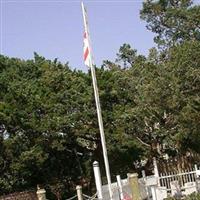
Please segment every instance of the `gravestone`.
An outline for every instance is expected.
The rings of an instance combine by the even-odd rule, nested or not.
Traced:
[[[171,183],[170,181],[171,190],[171,194],[173,197],[180,198],[182,194],[181,193],[181,189],[178,181],[172,181]]]
[[[156,196],[157,200],[162,200],[166,198],[167,198],[167,188],[165,187],[159,187],[157,188],[156,189]]]
[[[200,178],[197,178],[196,181],[196,186],[197,192],[199,192],[200,194]]]
[[[188,195],[194,192],[197,192],[196,187],[196,183],[194,182],[189,182],[184,184],[185,190],[184,194],[187,195]]]

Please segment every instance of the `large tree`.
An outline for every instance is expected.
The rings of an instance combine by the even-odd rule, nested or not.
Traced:
[[[2,56],[0,58],[1,75],[0,82],[1,89],[0,94],[1,148],[0,164],[2,167],[0,183],[1,185],[1,193],[18,190],[31,187],[35,187],[37,183],[48,184],[54,184],[60,182],[64,185],[86,178],[91,179],[93,175],[92,168],[92,161],[96,160],[100,161],[101,169],[104,169],[100,138],[91,79],[90,73],[86,74],[80,71],[72,70],[67,65],[63,65],[56,60],[52,61],[47,60],[36,53],[34,59],[26,61]],[[97,76],[100,92],[100,96],[107,144],[113,178],[117,173],[126,174],[133,166],[134,160],[139,159],[143,152],[142,147],[138,144],[122,131],[120,121],[121,113],[126,111],[132,104],[132,99],[128,98],[129,87],[123,87],[127,81],[124,77],[123,70],[107,70],[102,68],[97,70]]]
[[[162,58],[162,54],[153,49],[150,52],[148,59],[136,55],[129,45],[129,52],[133,52],[134,56],[129,55],[129,58],[134,58],[130,62],[129,68],[120,67],[118,63],[113,63],[106,61],[104,65],[108,68],[113,70],[116,78],[118,80],[117,85],[123,92],[125,99],[121,96],[122,101],[119,105],[124,109],[118,112],[118,125],[123,133],[129,136],[133,141],[137,140],[140,145],[144,148],[148,158],[155,156],[162,158],[166,153],[171,156],[183,155],[189,151],[198,152],[199,141],[197,137],[200,117],[199,119],[199,71],[200,61],[198,56],[200,49],[198,40],[191,42],[185,42],[173,47],[168,51],[166,51],[168,60]],[[124,48],[120,48],[120,57],[122,53]],[[127,51],[125,50],[125,56]]]
[[[91,98],[90,85],[84,73],[70,70],[67,65],[63,65],[56,61],[49,61],[35,54],[34,60],[23,61],[18,59],[12,59],[2,56],[0,58],[1,75],[0,82],[1,89],[0,94],[0,110],[1,132],[1,153],[2,158],[0,162],[2,168],[1,172],[2,174],[0,182],[1,186],[1,192],[6,192],[15,189],[30,187],[34,187],[39,183],[45,184],[48,183],[53,183],[59,180],[65,181],[67,183],[70,179],[75,180],[80,176],[84,176],[84,163],[81,159],[87,159],[89,154],[85,145],[78,140],[80,134],[77,129],[81,130],[81,124],[86,124],[86,115],[82,114],[87,106],[87,100]]]
[[[143,3],[143,7],[140,13],[141,14],[141,18],[147,22],[147,28],[154,33],[157,33],[153,40],[161,47],[168,47],[173,45],[188,40],[200,40],[200,5],[192,5],[192,0],[160,0],[156,1],[152,0],[148,0]]]

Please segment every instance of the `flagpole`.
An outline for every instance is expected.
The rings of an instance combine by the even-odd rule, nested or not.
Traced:
[[[95,95],[95,99],[97,111],[99,127],[100,131],[101,140],[103,153],[105,167],[107,179],[109,192],[110,198],[112,200],[112,195],[111,180],[109,164],[108,160],[106,144],[104,130],[102,117],[101,110],[100,102],[99,97],[97,84],[95,72],[95,68],[92,64],[91,66],[91,70],[93,85]]]
[[[95,68],[92,57],[90,54],[89,61],[89,63],[91,70],[92,79],[94,92],[96,105],[98,120],[98,121],[100,132],[101,141],[103,153],[104,162],[105,166],[106,174],[108,185],[109,195],[111,200],[113,199],[113,195],[111,185],[111,180],[109,164],[108,160],[106,144],[104,130],[102,117],[101,110],[100,102],[99,98],[99,94],[98,90],[96,77]],[[82,10],[84,22],[85,30],[87,28],[87,24],[86,19],[84,13],[85,11],[84,6],[82,1]],[[91,49],[91,48],[89,45],[89,50],[91,54]]]

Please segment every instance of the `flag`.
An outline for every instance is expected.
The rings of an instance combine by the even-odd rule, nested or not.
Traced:
[[[90,44],[89,31],[88,25],[87,14],[86,10],[82,1],[82,8],[84,23],[84,36],[83,40],[84,38],[83,43],[84,43],[83,50],[83,54],[84,62],[86,66],[91,67],[92,65],[92,61],[91,48]]]
[[[91,68],[92,81],[93,83],[95,100],[96,104],[98,120],[100,133],[102,146],[104,160],[106,173],[108,183],[108,187],[110,198],[112,200],[113,193],[112,192],[111,181],[109,165],[107,154],[107,150],[106,146],[104,130],[103,126],[103,122],[101,112],[101,108],[100,103],[98,90],[96,77],[95,72],[95,67],[93,67],[93,61],[91,49],[88,24],[87,17],[87,15],[86,10],[82,1],[82,8],[84,23],[84,61],[85,65]]]
[[[91,64],[90,60],[91,61],[90,57],[91,59],[89,44],[88,36],[87,35],[85,31],[84,34],[84,41],[83,54],[84,62],[86,66],[91,67],[91,66],[90,62]]]

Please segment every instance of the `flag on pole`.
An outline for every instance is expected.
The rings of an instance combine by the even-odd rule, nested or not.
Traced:
[[[83,3],[82,1],[83,18],[84,20],[84,43],[83,52],[84,50],[83,54],[84,62],[86,66],[91,67],[92,65],[92,61],[91,48],[90,44],[89,31],[88,24],[87,13]]]
[[[84,62],[86,66],[90,67],[91,71],[93,85],[94,89],[94,93],[97,111],[98,120],[100,132],[102,147],[104,160],[106,173],[108,183],[108,187],[110,198],[110,200],[113,200],[113,196],[111,184],[111,179],[109,165],[108,159],[107,152],[105,137],[102,118],[101,109],[100,103],[98,90],[96,76],[95,71],[95,67],[93,67],[93,62],[91,48],[90,43],[89,30],[88,26],[87,15],[86,10],[82,1],[82,8],[84,23]]]
[[[84,50],[83,48],[84,53],[83,51],[84,62],[86,66],[91,67],[90,60],[90,55],[91,57],[90,53],[89,42],[86,32],[84,32],[84,48],[83,46]]]

